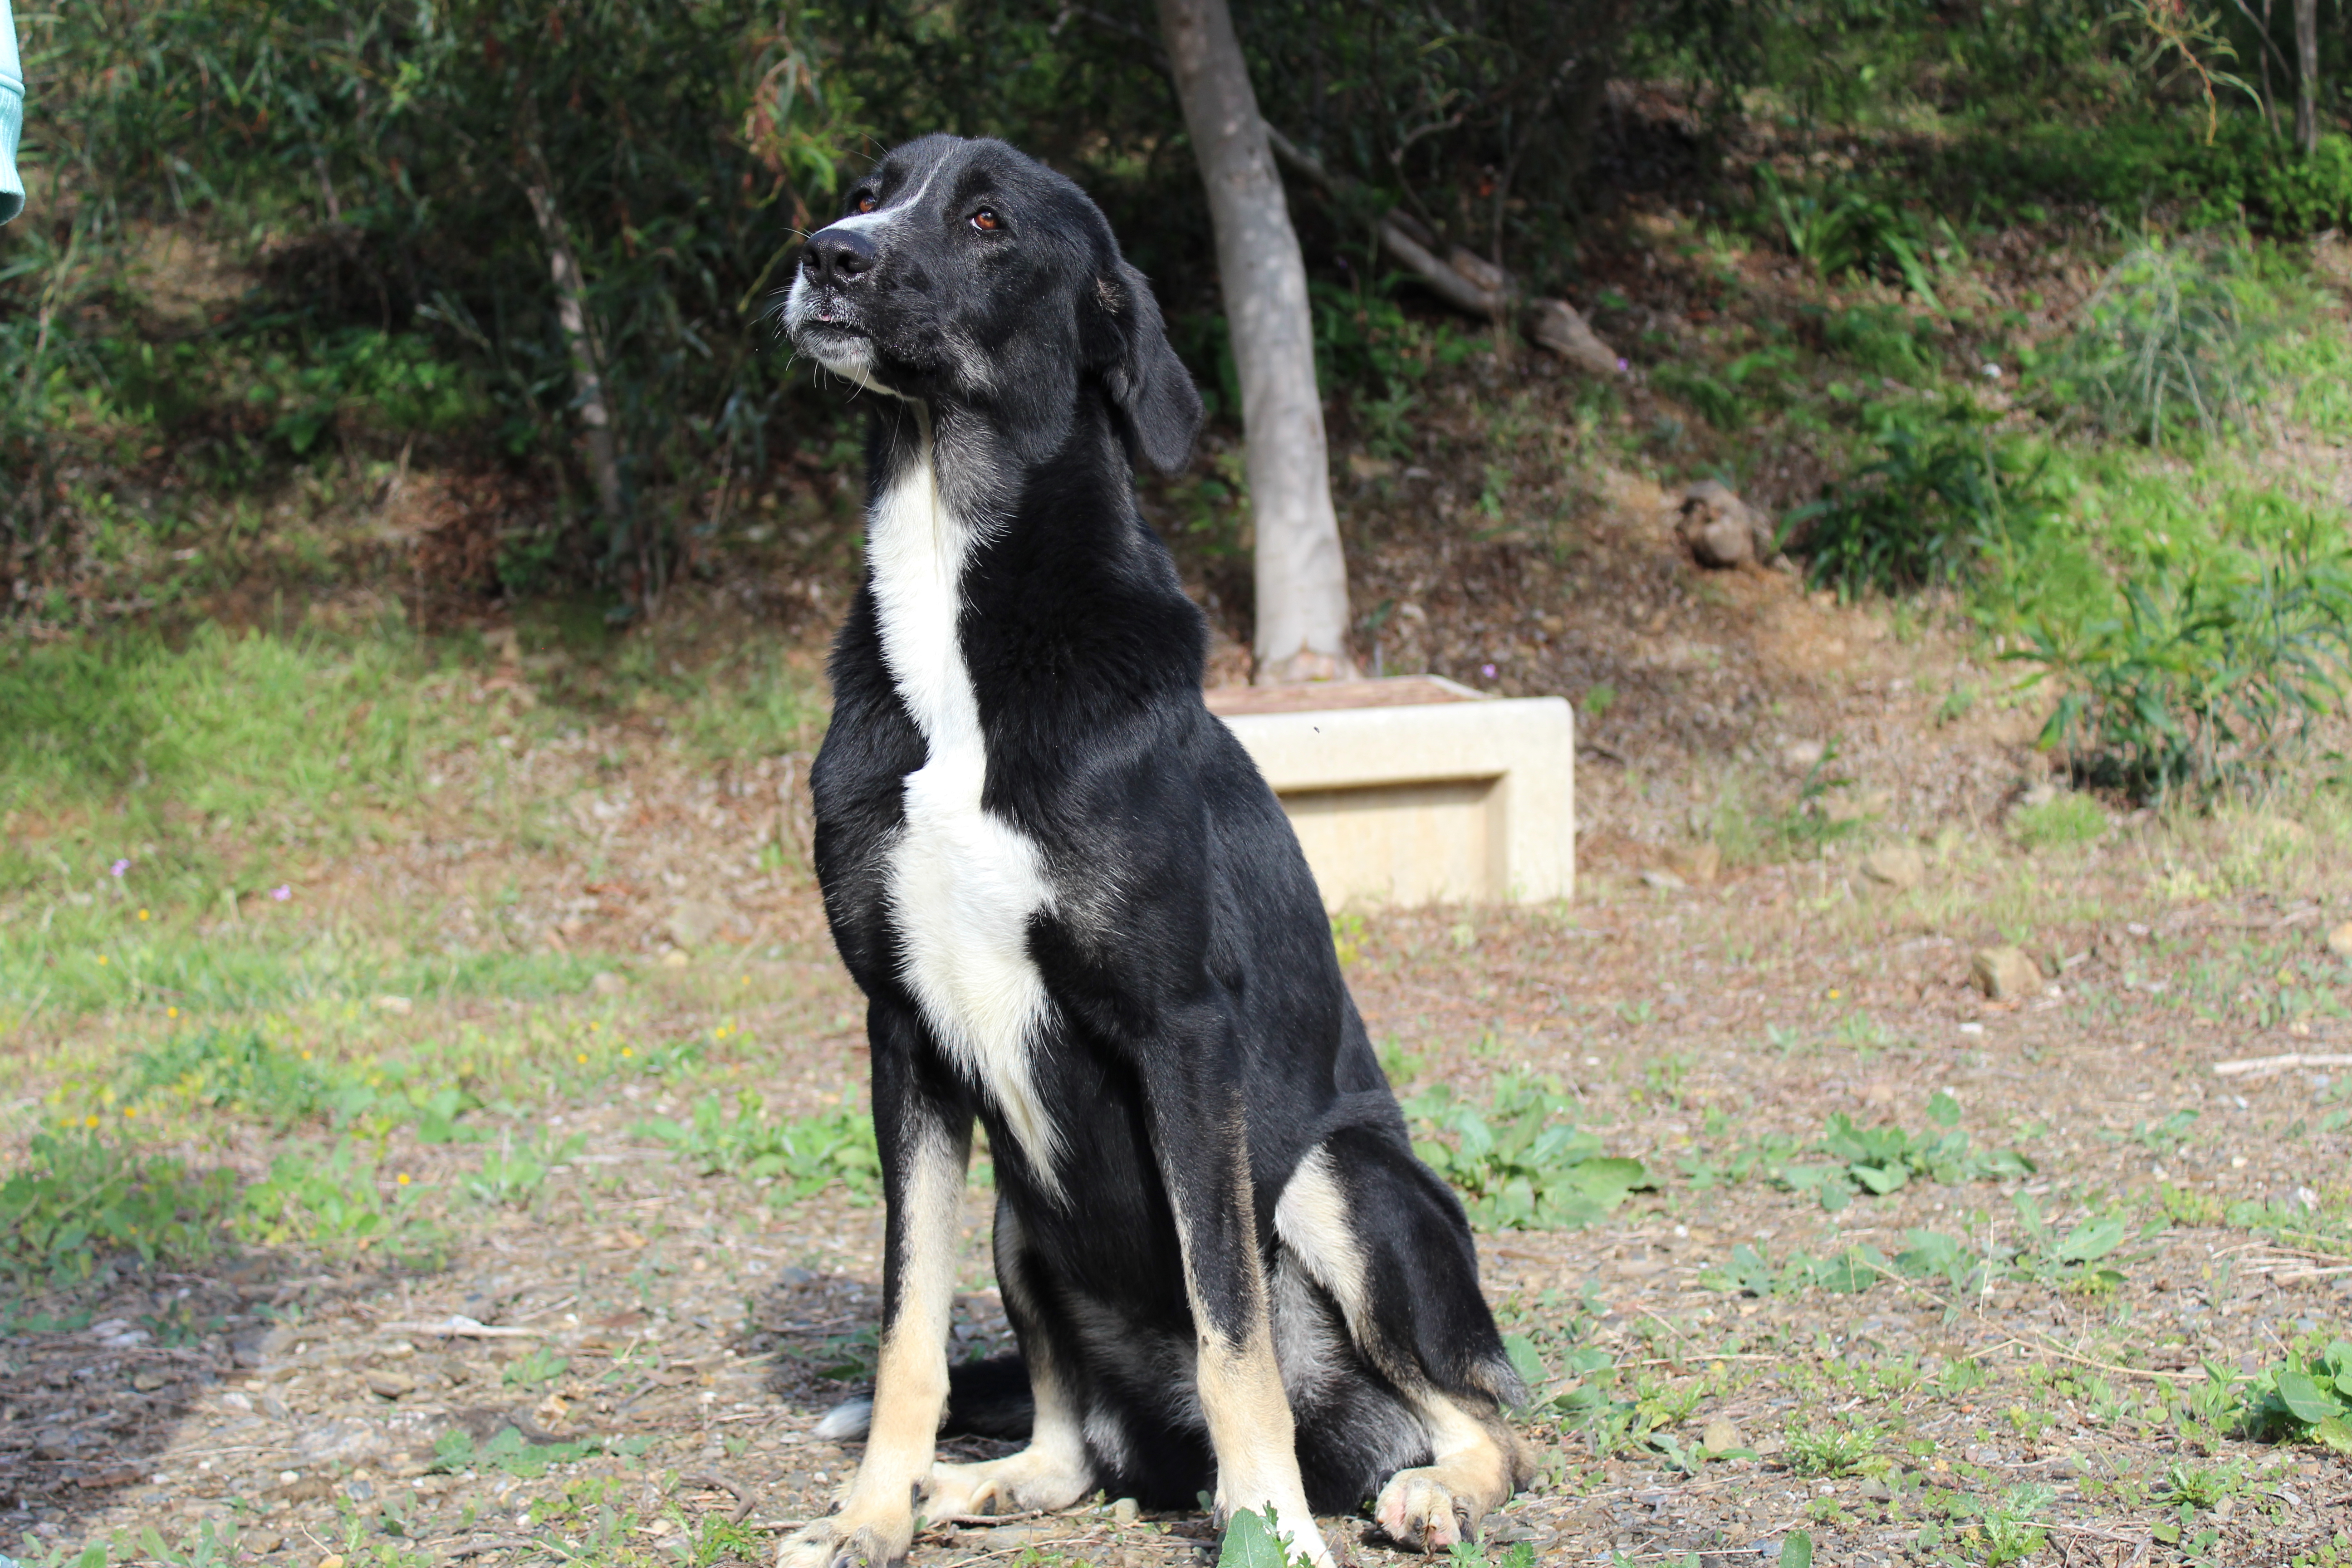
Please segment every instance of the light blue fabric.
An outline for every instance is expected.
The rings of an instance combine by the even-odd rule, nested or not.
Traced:
[[[15,163],[22,129],[24,79],[8,0],[0,0],[0,225],[13,219],[24,206],[24,191]]]

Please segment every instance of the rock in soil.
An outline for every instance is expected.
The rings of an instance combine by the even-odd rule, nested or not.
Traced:
[[[2336,926],[2329,934],[2327,940],[2327,947],[2339,956],[2352,958],[2352,921],[2347,921]]]
[[[417,1385],[416,1378],[405,1373],[387,1369],[373,1369],[366,1373],[365,1382],[371,1392],[386,1398],[397,1399],[414,1392]]]
[[[2042,987],[2042,974],[2036,962],[2016,946],[2006,946],[1978,951],[1972,961],[1972,980],[1990,1001],[2011,1001],[2040,994]]]
[[[1767,519],[1718,480],[1704,480],[1690,485],[1684,493],[1676,532],[1701,566],[1726,570],[1769,560],[1773,551],[1773,531]]]
[[[1891,845],[1871,850],[1861,861],[1861,872],[1868,879],[1897,890],[1908,890],[1920,885],[1926,875],[1926,862],[1919,850],[1908,845]]]

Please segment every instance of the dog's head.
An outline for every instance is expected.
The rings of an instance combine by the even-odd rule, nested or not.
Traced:
[[[1001,142],[932,135],[894,149],[849,190],[844,216],[809,237],[782,314],[794,345],[839,375],[878,392],[982,415],[1023,461],[1040,461],[1061,448],[1081,396],[1105,397],[1133,455],[1169,473],[1184,465],[1202,411],[1197,393],[1167,341],[1159,307],[1144,277],[1123,260],[1104,215],[1075,184]]]

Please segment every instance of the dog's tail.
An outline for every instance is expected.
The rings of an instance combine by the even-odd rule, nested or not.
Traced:
[[[1025,1440],[1031,1434],[1034,1411],[1028,1373],[1020,1355],[1013,1353],[952,1365],[950,1371],[950,1397],[941,1427],[941,1436],[976,1436],[1013,1441]],[[829,1442],[864,1438],[871,1426],[873,1403],[871,1396],[859,1396],[835,1406],[818,1422],[814,1436]]]

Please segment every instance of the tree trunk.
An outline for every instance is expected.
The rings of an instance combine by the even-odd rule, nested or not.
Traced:
[[[1346,571],[1330,491],[1326,440],[1314,363],[1311,317],[1302,256],[1225,0],[1160,0],[1160,21],[1184,117],[1200,162],[1214,229],[1222,289],[1243,396],[1247,475],[1255,531],[1255,678],[1258,682],[1352,677],[1346,640],[1349,620]]]
[[[2294,24],[2297,68],[2297,98],[2294,131],[2298,145],[2307,156],[2315,151],[2318,131],[2316,106],[2318,63],[2316,27],[2316,0],[2294,0]]]
[[[586,317],[583,276],[553,195],[552,183],[544,159],[535,143],[527,148],[530,166],[526,193],[549,254],[551,277],[557,294],[558,320],[571,360],[576,405],[583,429],[592,478],[596,488],[600,510],[610,526],[618,526],[623,519],[624,499],[613,424]]]

